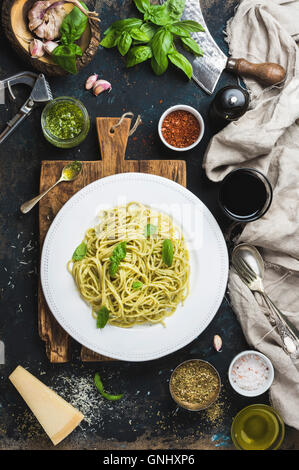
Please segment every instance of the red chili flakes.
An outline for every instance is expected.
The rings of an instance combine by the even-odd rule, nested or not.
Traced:
[[[180,111],[174,111],[167,115],[164,120],[162,124],[162,134],[167,143],[175,147],[180,148],[184,148],[189,146],[193,144],[198,138],[200,134],[200,125],[196,117],[188,111],[182,110]]]

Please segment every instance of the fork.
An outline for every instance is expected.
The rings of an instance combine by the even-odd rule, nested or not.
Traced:
[[[264,299],[271,313],[275,314],[276,320],[270,319],[270,323],[274,326],[275,324],[282,339],[284,348],[287,353],[297,358],[299,351],[299,332],[291,322],[287,318],[276,306],[265,292],[264,286],[261,278],[242,257],[235,256],[232,260],[233,265],[236,271],[243,282],[251,291],[260,293]]]

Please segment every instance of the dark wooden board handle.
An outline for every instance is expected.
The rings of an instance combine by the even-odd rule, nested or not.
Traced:
[[[249,62],[245,59],[239,58],[240,59],[229,58],[227,64],[227,69],[236,73],[240,75],[254,78],[268,85],[273,85],[277,84],[281,82],[285,79],[286,73],[284,68],[278,64],[267,62],[269,63],[262,63],[258,64]]]

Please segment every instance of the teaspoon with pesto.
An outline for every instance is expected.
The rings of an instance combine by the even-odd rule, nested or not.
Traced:
[[[64,167],[62,171],[61,176],[56,182],[56,183],[39,195],[29,201],[26,202],[21,205],[20,209],[23,214],[28,213],[45,195],[57,185],[61,182],[68,182],[72,181],[77,178],[80,173],[82,169],[82,163],[78,161],[74,161]]]

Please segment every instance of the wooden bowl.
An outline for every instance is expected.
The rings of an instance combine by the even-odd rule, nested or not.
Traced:
[[[3,0],[2,13],[2,23],[4,31],[15,52],[35,69],[47,75],[54,76],[60,76],[67,75],[66,71],[53,62],[49,54],[37,59],[32,58],[29,52],[29,41],[37,37],[29,31],[27,15],[30,9],[36,0]],[[100,35],[99,22],[89,19],[88,24],[84,32],[79,41],[77,41],[83,52],[83,55],[77,59],[77,70],[79,71],[91,62],[97,51],[100,41]],[[71,11],[74,5],[70,4],[65,4],[64,7],[67,13]]]

